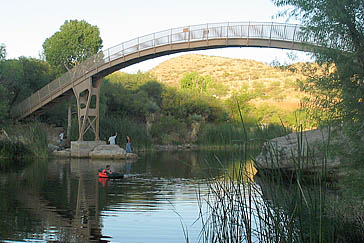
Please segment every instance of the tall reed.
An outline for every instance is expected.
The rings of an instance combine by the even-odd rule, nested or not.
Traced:
[[[266,157],[266,162],[272,168],[259,171],[259,175],[253,179],[251,170],[245,169],[249,154],[248,144],[255,139],[269,141],[270,133],[264,133],[264,129],[257,130],[259,135],[255,134],[255,138],[252,137],[253,133],[249,134],[240,112],[244,137],[244,157],[235,171],[231,174],[225,174],[221,177],[211,178],[208,182],[208,190],[207,195],[198,194],[200,213],[199,219],[202,223],[201,238],[202,242],[340,242],[336,231],[337,227],[333,224],[327,208],[326,171],[326,159],[328,155],[330,138],[324,144],[322,151],[315,151],[305,140],[301,129],[297,134],[297,156],[292,156],[292,162],[295,166],[293,170],[285,171],[280,168],[280,152],[274,144],[266,143],[269,156]],[[317,161],[317,153],[322,153],[321,169],[310,176],[309,184],[305,183],[307,178],[305,169],[309,164],[314,166]],[[226,170],[221,162],[222,169]]]
[[[5,128],[2,128],[4,134],[0,141],[0,158],[16,159],[27,158],[37,158],[41,157],[45,158],[48,157],[48,147],[47,134],[42,126],[39,122],[33,122],[28,124],[20,126],[9,126]]]
[[[24,141],[26,145],[30,150],[32,153],[32,157],[41,158],[47,158],[48,156],[48,144],[47,133],[42,124],[38,122],[33,122],[27,126],[27,128],[24,134]]]
[[[103,127],[99,130],[103,132],[99,135],[101,139],[107,141],[109,137],[117,133],[118,135],[116,139],[116,143],[122,147],[126,145],[126,136],[129,136],[131,138],[132,146],[134,150],[141,150],[152,146],[152,142],[151,138],[148,134],[145,127],[138,123],[131,120],[125,118],[121,119],[117,117],[111,117],[111,116],[99,123]]]
[[[302,168],[307,163],[315,163],[315,158],[309,156],[310,148],[304,149],[302,133],[298,133],[299,147],[299,154],[293,163],[297,166],[294,171],[288,173],[276,168],[260,171],[259,176],[253,179],[251,170],[246,169],[246,158],[242,159],[242,164],[231,174],[227,174],[218,178],[213,178],[208,182],[209,190],[205,198],[199,194],[200,208],[200,219],[203,224],[201,238],[203,242],[338,242],[335,233],[335,226],[330,221],[326,211],[326,205],[325,168],[313,176],[310,185],[304,185],[305,174]],[[266,161],[267,163],[279,165],[279,161]],[[274,155],[269,158],[273,160],[279,157]],[[245,157],[249,151],[245,149]],[[279,152],[273,150],[273,153]]]
[[[14,142],[6,138],[5,138],[1,140],[0,141],[0,159],[16,159],[25,157],[26,155],[30,153],[30,150],[22,143],[18,141],[16,141]]]
[[[241,144],[242,139],[243,135],[243,131],[242,127],[238,124],[234,123],[226,123],[222,124],[207,124],[203,126],[199,135],[198,139],[198,143],[204,145],[226,146],[232,144],[232,141],[238,144]]]

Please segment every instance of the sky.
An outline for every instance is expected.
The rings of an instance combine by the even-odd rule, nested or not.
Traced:
[[[6,45],[7,59],[17,58],[21,56],[39,58],[42,51],[42,43],[59,30],[66,20],[84,20],[90,24],[98,26],[103,42],[103,50],[138,37],[172,28],[211,23],[252,21],[253,22],[287,22],[282,18],[276,18],[278,10],[270,0],[143,0],[64,0],[60,1],[40,0],[5,0],[0,3],[1,14],[0,19],[0,42]],[[295,61],[309,61],[310,57],[303,53],[270,48],[225,48],[194,52],[199,54],[244,59],[250,59],[266,63],[276,60],[283,64],[293,62],[288,56],[296,56]],[[171,58],[189,53],[183,53],[160,57],[124,68],[122,71],[132,73],[139,71],[145,72],[162,62]]]

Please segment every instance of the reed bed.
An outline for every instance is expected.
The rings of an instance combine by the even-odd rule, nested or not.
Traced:
[[[238,145],[241,149],[248,140],[248,132],[249,134],[249,145],[257,142],[261,146],[262,142],[268,139],[285,135],[293,131],[291,129],[277,124],[264,125],[250,124],[245,124],[243,127],[241,123],[231,122],[233,123],[211,124],[205,125],[201,130],[200,134],[198,138],[198,143],[204,146],[227,147],[232,147]]]
[[[284,171],[279,168],[278,152],[272,144],[270,160],[265,162],[277,165],[277,167],[269,170],[260,170],[258,176],[253,176],[254,172],[248,167],[249,155],[249,140],[246,140],[244,154],[239,166],[231,173],[226,173],[222,176],[209,179],[208,184],[209,189],[207,195],[198,194],[200,213],[199,219],[203,225],[200,236],[200,242],[316,242],[346,242],[338,231],[339,219],[333,217],[327,190],[325,161],[328,155],[328,148],[329,141],[324,142],[323,151],[316,151],[306,144],[301,131],[298,135],[298,156],[293,159],[296,166],[293,171]],[[305,165],[317,163],[317,153],[322,153],[323,163],[322,170],[308,176],[304,169]],[[224,165],[220,162],[222,170],[226,171]]]
[[[0,141],[0,159],[13,159],[13,160],[25,158],[48,158],[48,147],[47,134],[45,130],[40,123],[34,122],[21,127],[17,126],[2,128],[2,135]]]

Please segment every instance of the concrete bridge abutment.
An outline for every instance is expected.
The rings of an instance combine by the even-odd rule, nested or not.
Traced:
[[[97,141],[72,141],[71,144],[71,157],[82,158],[88,158],[89,156],[89,152],[91,152],[96,147],[100,145],[106,145],[106,142],[104,141],[99,140]]]

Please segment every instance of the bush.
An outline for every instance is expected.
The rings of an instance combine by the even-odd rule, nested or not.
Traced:
[[[11,141],[7,139],[2,139],[4,140],[0,140],[0,159],[10,159],[14,160],[18,159],[23,158],[27,155],[31,153],[31,152],[23,143],[18,141],[14,142]]]
[[[222,146],[231,145],[235,143],[241,144],[247,139],[244,132],[244,128],[243,124],[235,123],[224,123],[222,124],[207,124],[201,127],[201,131],[198,137],[198,143],[201,145],[211,145]]]
[[[186,134],[187,136],[187,124],[178,120],[172,116],[164,116],[157,122],[155,122],[152,126],[151,131],[150,133],[153,138],[154,142],[156,142],[162,144],[177,144],[183,142],[187,140]]]
[[[20,126],[10,126],[6,128],[7,132],[6,134],[6,138],[0,140],[0,158],[9,158],[13,159],[26,158],[38,158],[42,157],[44,158],[48,157],[48,146],[47,135],[41,124],[38,122],[33,122],[28,124],[24,124]]]
[[[151,139],[148,135],[145,127],[141,124],[131,120],[125,118],[115,117],[110,116],[110,117],[103,118],[100,122],[100,132],[101,130],[100,139],[103,140],[108,141],[108,138],[116,133],[118,134],[117,139],[116,137],[116,142],[120,147],[124,147],[126,135],[131,138],[133,147],[134,150],[143,149],[147,148],[151,146]]]

